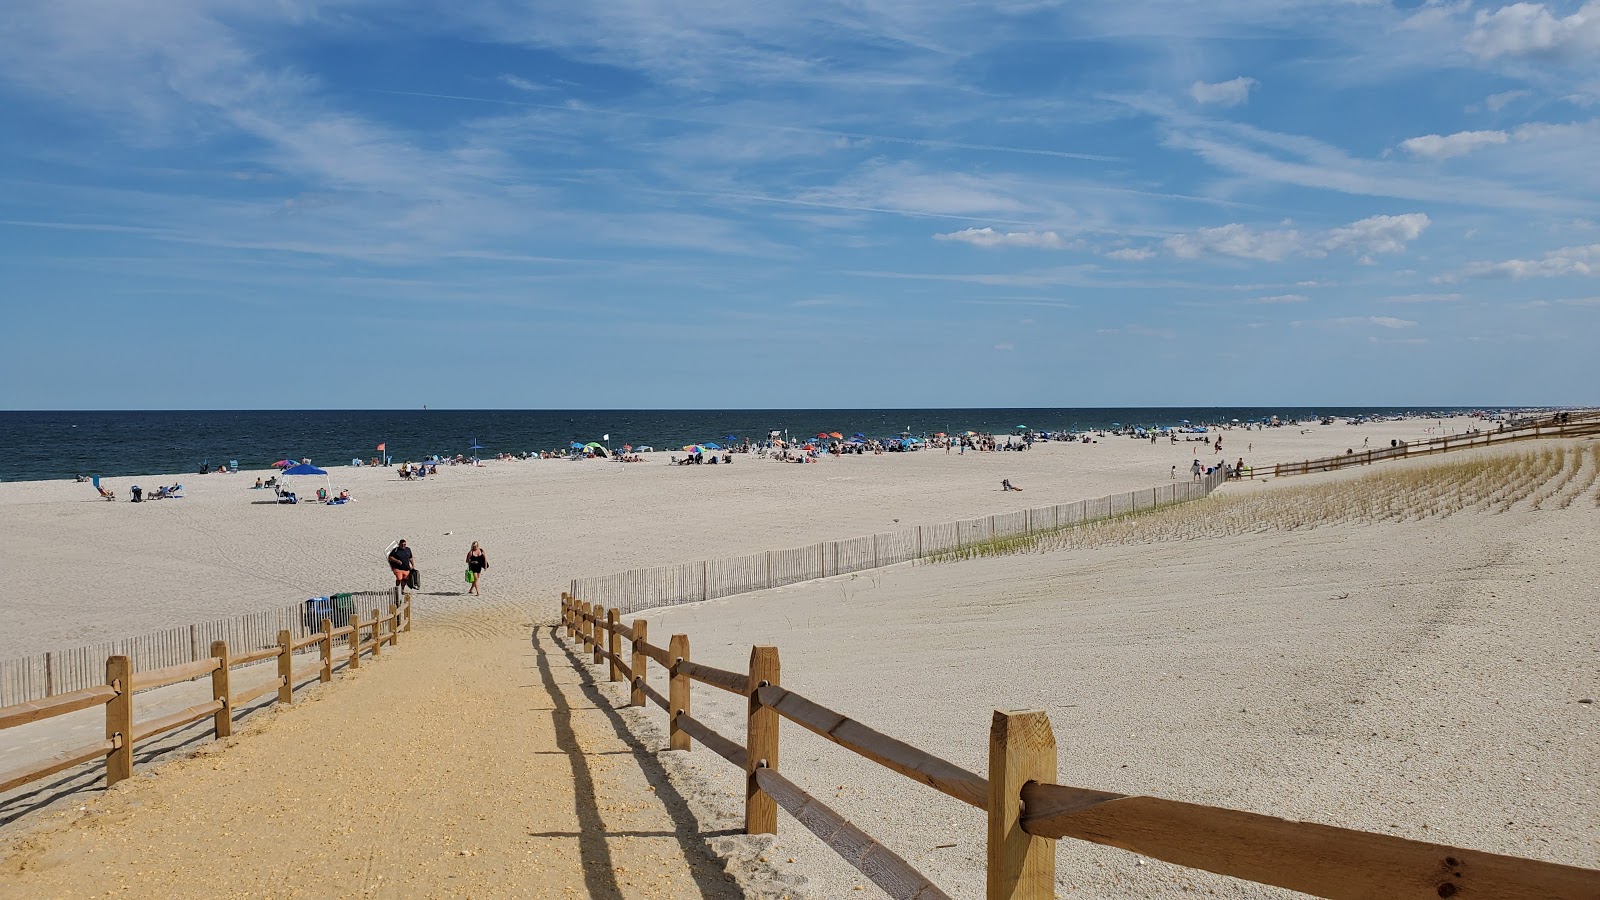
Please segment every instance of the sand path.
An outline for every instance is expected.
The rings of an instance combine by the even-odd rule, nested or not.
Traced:
[[[207,745],[193,757],[139,772],[135,779],[63,813],[0,850],[0,897],[160,896],[167,897],[741,897],[703,847],[704,835],[651,754],[630,736],[597,685],[544,630],[534,631],[524,614],[510,608],[433,619],[389,653],[287,707],[255,716],[231,739]]]

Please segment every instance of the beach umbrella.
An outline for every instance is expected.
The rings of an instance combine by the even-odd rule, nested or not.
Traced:
[[[1018,429],[1022,429],[1026,430],[1028,426],[1019,424],[1019,425],[1014,426]]]
[[[270,464],[275,468],[285,469],[295,464],[287,459],[283,459]]]
[[[485,449],[477,441],[475,437],[474,437],[470,446],[468,449],[474,452],[474,457],[476,460],[476,452],[480,450]]]
[[[570,445],[570,449],[575,449],[582,450],[586,445],[582,443],[573,441]]]
[[[825,439],[829,436],[827,432],[817,433],[816,437],[820,439]]]
[[[732,435],[728,435],[723,439],[729,442],[735,442],[738,440],[736,436]]]
[[[835,439],[843,439],[842,433],[836,431],[828,434],[828,437]]]
[[[815,450],[817,449],[815,445],[811,443],[807,443],[800,449],[807,450]]]
[[[703,453],[704,449],[701,445],[687,445],[683,447],[684,451],[691,454],[698,453]]]
[[[717,450],[722,449],[720,445],[714,442],[705,442],[702,446],[707,449],[713,450]]]
[[[857,438],[865,438],[865,434],[857,432],[852,435],[852,437]]]
[[[936,437],[945,437],[948,435],[944,432],[938,432],[933,435]]]

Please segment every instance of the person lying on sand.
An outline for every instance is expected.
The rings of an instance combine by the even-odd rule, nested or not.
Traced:
[[[1002,492],[1009,492],[1013,491],[1017,492],[1021,492],[1022,489],[1013,486],[1008,479],[1002,479]]]

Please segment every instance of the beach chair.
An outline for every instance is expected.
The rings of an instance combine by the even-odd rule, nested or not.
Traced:
[[[107,488],[97,486],[96,489],[101,499],[108,501],[115,501],[115,497],[113,492]]]

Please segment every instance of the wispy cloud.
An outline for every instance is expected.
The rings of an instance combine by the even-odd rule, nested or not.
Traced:
[[[1208,255],[1219,255],[1266,261],[1280,261],[1292,256],[1323,257],[1332,251],[1344,250],[1358,254],[1365,261],[1375,255],[1401,252],[1429,226],[1430,220],[1426,214],[1410,213],[1396,216],[1383,215],[1375,216],[1321,232],[1307,233],[1291,228],[1257,230],[1239,223],[1200,229],[1188,234],[1176,235],[1164,241],[1165,248],[1180,258],[1193,259]]]
[[[1550,251],[1539,259],[1511,259],[1498,262],[1474,262],[1453,275],[1447,276],[1442,280],[1458,280],[1462,277],[1481,279],[1511,279],[1516,280],[1574,275],[1589,276],[1600,274],[1600,244],[1568,247]]]
[[[1242,104],[1247,100],[1252,89],[1259,83],[1253,78],[1241,76],[1230,80],[1216,83],[1194,82],[1189,89],[1189,94],[1197,103],[1230,107]]]
[[[1510,138],[1505,131],[1464,131],[1445,136],[1431,134],[1407,139],[1401,142],[1400,147],[1411,155],[1432,159],[1441,159],[1462,156],[1482,147],[1506,143]]]
[[[1331,327],[1372,326],[1390,329],[1401,329],[1415,327],[1418,323],[1414,321],[1384,316],[1349,316],[1310,320],[1298,320],[1290,324],[1296,327],[1310,326]]]
[[[1484,9],[1476,14],[1473,30],[1466,40],[1466,49],[1481,59],[1491,60],[1506,57],[1525,57],[1560,61],[1593,60],[1600,51],[1600,2],[1590,1],[1566,17],[1555,14],[1543,3],[1517,2],[1490,12]]]
[[[967,243],[984,248],[1006,247],[1048,249],[1064,249],[1071,243],[1063,240],[1055,231],[998,232],[991,227],[978,228],[974,227],[950,233],[938,233],[933,236],[935,240]]]
[[[1300,294],[1282,294],[1253,298],[1242,302],[1248,305],[1273,305],[1296,304],[1309,302],[1310,297]]]

